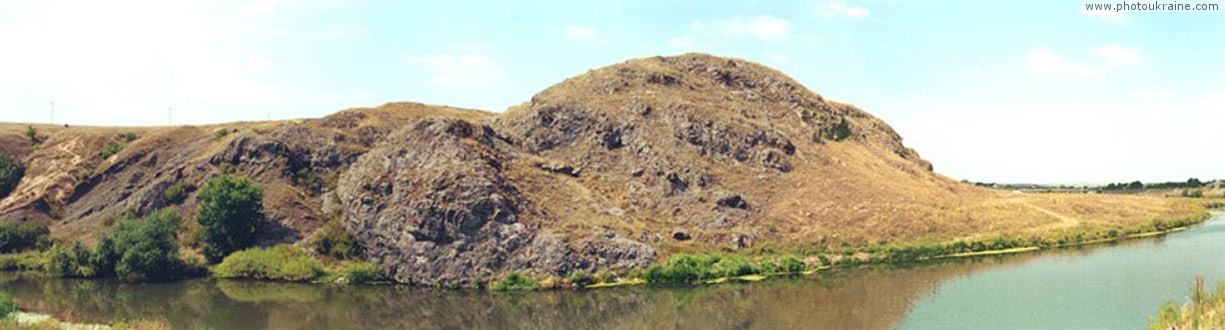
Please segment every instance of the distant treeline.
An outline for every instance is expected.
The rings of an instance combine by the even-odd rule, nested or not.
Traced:
[[[1128,183],[1111,183],[1101,188],[1103,190],[1125,190],[1148,189],[1163,189],[1186,188],[1198,188],[1204,186],[1204,183],[1200,180],[1196,178],[1191,178],[1183,182],[1166,182],[1145,184],[1140,181],[1135,181]]]
[[[1084,185],[1079,186],[1071,185],[1018,184],[991,183],[962,181],[978,186],[999,189],[1022,190],[1072,190],[1095,191],[1116,191],[1150,189],[1178,189],[1201,188],[1214,182],[1212,181],[1204,182],[1197,178],[1191,178],[1185,181],[1178,181],[1154,183],[1144,183],[1139,181],[1111,183],[1104,186]]]

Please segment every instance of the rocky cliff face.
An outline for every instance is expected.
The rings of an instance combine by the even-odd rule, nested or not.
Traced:
[[[399,281],[422,284],[462,283],[516,271],[562,275],[574,270],[645,268],[662,255],[678,251],[737,250],[759,245],[779,246],[864,244],[869,239],[919,238],[908,225],[883,226],[878,212],[915,198],[906,192],[920,191],[941,197],[978,191],[939,176],[882,121],[851,106],[825,100],[779,72],[742,60],[690,54],[632,60],[567,79],[502,115],[414,104],[391,104],[375,109],[351,109],[320,119],[137,130],[140,138],[127,144],[122,152],[104,159],[94,154],[101,145],[114,141],[122,129],[44,127],[47,141],[18,148],[4,147],[32,168],[15,193],[0,202],[0,217],[8,221],[48,221],[57,237],[84,240],[108,224],[105,220],[123,212],[145,213],[163,207],[177,207],[191,223],[194,198],[175,206],[165,199],[164,191],[175,182],[199,183],[224,172],[248,176],[265,187],[265,206],[274,229],[261,237],[267,243],[306,239],[322,222],[337,219],[358,238],[371,260],[383,266]],[[877,204],[840,207],[867,199]]]
[[[342,176],[338,190],[344,209],[345,224],[365,245],[372,257],[404,281],[432,284],[495,276],[508,268],[561,275],[575,269],[638,268],[651,264],[658,255],[655,246],[695,245],[710,248],[742,249],[779,236],[761,230],[773,186],[786,186],[795,166],[808,166],[819,154],[810,151],[825,143],[853,143],[890,152],[913,168],[926,171],[931,167],[900,142],[900,138],[884,123],[855,108],[829,102],[773,70],[748,62],[702,55],[688,55],[635,60],[590,72],[547,89],[505,115],[476,122],[430,118],[398,130],[363,156]]]

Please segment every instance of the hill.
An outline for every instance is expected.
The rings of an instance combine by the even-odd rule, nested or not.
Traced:
[[[21,160],[29,168],[15,191],[0,202],[0,220],[50,222],[54,236],[68,240],[90,240],[124,212],[142,214],[172,206],[185,215],[187,233],[194,232],[194,197],[174,206],[164,192],[178,182],[196,186],[225,172],[250,177],[265,188],[265,210],[274,226],[260,237],[265,244],[302,241],[328,221],[341,221],[366,250],[369,259],[387,268],[399,281],[423,284],[451,283],[498,276],[512,270],[554,275],[576,270],[643,268],[665,255],[681,251],[734,251],[760,247],[786,250],[861,247],[995,237],[1106,230],[1198,215],[1204,208],[1190,199],[1086,194],[1018,194],[980,188],[941,176],[885,122],[851,105],[827,100],[781,73],[748,61],[696,54],[630,60],[567,79],[502,114],[409,103],[346,110],[318,119],[156,128],[38,127],[38,144],[24,137],[25,125],[0,125],[0,151]],[[107,143],[124,146],[112,156],[98,153]]]

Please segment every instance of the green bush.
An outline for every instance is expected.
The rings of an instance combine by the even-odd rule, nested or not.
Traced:
[[[344,229],[340,224],[337,218],[326,223],[315,232],[311,241],[311,247],[317,253],[339,259],[354,259],[360,257],[362,253],[361,245],[358,245],[356,237]]]
[[[121,135],[121,136],[125,143],[129,143],[135,141],[138,137],[136,133],[132,132],[126,132]]]
[[[199,204],[197,217],[202,229],[200,236],[204,255],[211,262],[218,262],[231,253],[251,246],[264,220],[262,209],[263,190],[254,185],[246,178],[234,178],[224,175],[206,182],[198,194]]]
[[[219,264],[213,270],[214,275],[220,278],[272,280],[297,282],[313,280],[323,274],[323,267],[320,261],[302,253],[291,246],[283,245],[267,248],[255,248],[236,252],[228,256]]]
[[[109,142],[100,149],[99,154],[100,158],[106,159],[120,152],[124,147],[124,145],[118,142],[113,141]]]
[[[757,267],[761,272],[766,273],[780,273],[784,271],[777,263],[772,260],[764,260],[759,263]]]
[[[690,283],[719,277],[713,267],[717,263],[722,260],[721,256],[715,255],[697,256],[681,253],[672,256],[665,265],[652,267],[647,270],[644,275],[645,280],[649,283]]]
[[[354,262],[352,263],[346,263],[341,265],[338,274],[343,277],[347,283],[354,284],[358,284],[380,282],[386,280],[385,271],[381,266],[366,262]]]
[[[24,167],[19,163],[6,155],[0,154],[0,199],[7,197],[16,187],[24,175]]]
[[[4,292],[0,292],[0,319],[5,319],[11,314],[17,311],[16,307],[13,301],[9,295]]]
[[[165,209],[145,218],[122,221],[112,235],[114,241],[112,249],[108,248],[107,240],[103,240],[95,250],[98,255],[97,260],[115,260],[114,267],[115,274],[121,278],[129,280],[164,280],[186,272],[185,265],[179,257],[179,248],[176,234],[182,221],[176,211]]]
[[[48,248],[51,244],[50,231],[46,224],[30,222],[20,224],[10,223],[0,224],[0,253],[8,253],[24,251],[34,249],[43,249]]]
[[[804,271],[806,267],[806,265],[804,261],[792,256],[781,258],[778,264],[783,272],[792,273],[796,273]]]
[[[213,132],[213,136],[212,134],[214,140],[219,140],[227,136],[230,132],[228,129],[222,128]]]
[[[189,265],[179,258],[179,248],[176,236],[181,221],[179,215],[172,210],[166,209],[143,218],[129,218],[121,220],[115,231],[109,237],[103,237],[91,250],[77,243],[70,247],[58,247],[52,250],[46,262],[46,271],[53,276],[71,278],[89,278],[117,276],[123,280],[136,281],[164,280],[200,274],[201,269]]]
[[[32,142],[35,143],[39,143],[39,142],[36,129],[32,126],[27,126],[27,129],[25,133],[26,137]]]
[[[1188,190],[1183,190],[1181,194],[1182,197],[1195,198],[1201,198],[1203,197],[1203,193],[1201,190],[1197,189],[1191,190],[1193,189],[1186,189]]]
[[[516,272],[512,272],[504,279],[491,284],[490,289],[494,291],[534,291],[539,290],[539,283],[521,275]]]
[[[568,273],[567,279],[571,284],[576,286],[583,287],[592,284],[596,282],[588,273],[582,270],[576,270]]]
[[[762,271],[755,266],[749,263],[742,257],[727,257],[721,259],[718,263],[714,265],[716,276],[731,277],[754,274],[758,274]]]
[[[195,185],[188,182],[176,182],[167,188],[163,193],[165,200],[172,205],[177,205],[183,203],[186,199],[188,194],[189,194],[196,189]]]

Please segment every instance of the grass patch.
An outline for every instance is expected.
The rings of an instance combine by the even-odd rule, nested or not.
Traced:
[[[264,248],[256,248],[239,251],[229,255],[219,264],[213,268],[213,275],[219,278],[234,279],[248,279],[299,282],[311,281],[325,274],[322,262],[303,253],[292,246],[284,245],[279,245],[274,247]]]
[[[326,270],[326,275],[322,278],[321,282],[348,284],[363,284],[386,283],[388,279],[384,270],[381,266],[372,263],[366,262],[345,261],[333,265]]]
[[[490,285],[490,290],[497,291],[535,291],[540,289],[540,286],[538,282],[523,276],[516,272],[512,272],[505,278]]]
[[[196,186],[189,182],[176,182],[167,188],[163,193],[165,200],[171,205],[177,205],[182,204],[190,193],[196,190]]]
[[[12,254],[0,254],[0,271],[44,271],[47,263],[47,256],[45,252],[39,251],[27,251],[27,252]]]
[[[665,264],[648,268],[642,278],[648,283],[660,284],[679,283],[710,283],[722,280],[766,273],[800,273],[808,267],[805,262],[793,256],[788,256],[777,259],[767,259],[755,264],[740,256],[725,256],[716,254],[698,255],[682,254],[673,255]]]
[[[99,157],[106,159],[120,152],[124,149],[125,145],[119,142],[111,141],[102,147],[99,151]]]

